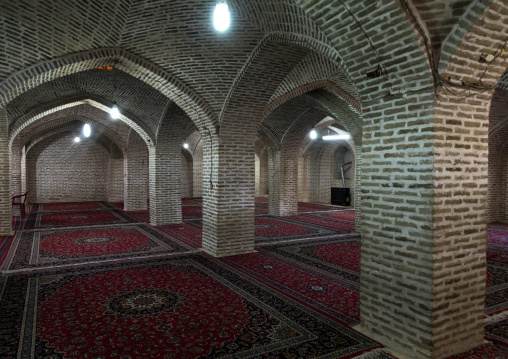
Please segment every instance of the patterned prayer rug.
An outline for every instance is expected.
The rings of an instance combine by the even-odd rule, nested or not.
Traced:
[[[311,213],[301,214],[294,216],[286,217],[298,221],[299,221],[316,225],[321,226],[327,227],[339,230],[351,232],[355,230],[355,226],[354,222],[346,221],[333,218],[327,218],[329,212],[323,212],[325,217],[318,216],[318,213]]]
[[[15,237],[6,259],[0,268],[3,272],[39,268],[48,268],[69,265],[84,264],[92,262],[119,260],[138,258],[145,258],[178,254],[194,251],[192,248],[150,226],[141,224],[139,225],[95,227],[91,229],[86,229],[19,232]]]
[[[13,216],[12,219],[12,230],[14,231],[19,230],[21,229],[23,224],[24,224],[24,220],[22,220],[21,216]]]
[[[327,237],[344,233],[343,231],[336,230],[334,229],[296,221],[288,217],[257,216],[255,219],[255,243],[257,244],[277,242],[292,240],[316,238],[317,237]]]
[[[67,358],[112,357],[147,358],[250,358],[254,357],[277,358],[334,358],[353,357],[380,347],[376,342],[326,316],[322,315],[239,272],[209,257],[197,254],[185,259],[157,261],[151,264],[118,264],[103,270],[84,269],[71,272],[1,277],[4,290],[0,302],[0,347],[5,357]]]
[[[487,256],[487,260],[508,264],[508,229],[504,228],[496,227],[489,226],[487,231],[488,235]]]
[[[256,203],[255,206],[255,215],[267,215],[269,212],[269,208],[267,205],[261,204]]]
[[[335,206],[329,205],[319,204],[303,202],[298,202],[298,212],[304,212],[323,211],[338,210],[342,208],[344,207],[342,207]]]
[[[101,202],[63,202],[61,203],[32,203],[30,212],[34,213],[37,212],[47,212],[75,211],[98,210],[103,210],[109,208]]]
[[[202,206],[200,205],[194,205],[192,206],[182,206],[182,216],[185,218],[193,219],[194,218],[202,218],[203,213],[202,212]]]
[[[157,228],[160,228],[167,233],[177,238],[194,247],[201,247],[202,243],[202,230],[200,227],[193,225],[189,223],[184,222],[180,224],[175,224],[165,225]]]
[[[106,205],[110,208],[114,208],[123,210],[124,208],[124,202],[105,202]]]
[[[25,230],[38,229],[47,229],[67,227],[74,227],[96,225],[119,224],[132,223],[136,221],[119,210],[110,210],[108,211],[91,211],[71,212],[41,213],[41,212],[29,214],[24,227]]]
[[[508,358],[508,350],[499,345],[497,345],[494,343],[488,343],[473,349],[467,352],[452,356],[451,356],[446,359],[488,359],[490,358],[495,359],[499,359]]]
[[[145,223],[150,223],[150,214],[149,210],[142,210],[140,211],[126,211],[125,213],[136,220],[137,221]]]
[[[182,198],[182,206],[193,205],[200,205],[202,204],[201,201],[193,199],[194,198]]]
[[[263,247],[259,249],[262,254],[293,264],[296,264],[333,277],[352,285],[359,286],[360,266],[360,234],[347,233],[330,239],[308,240],[310,241],[277,244]]]
[[[297,299],[347,324],[357,323],[360,319],[359,287],[342,282],[336,278],[290,262],[281,260],[263,253],[248,254],[226,257],[223,261],[284,293],[289,296]]]

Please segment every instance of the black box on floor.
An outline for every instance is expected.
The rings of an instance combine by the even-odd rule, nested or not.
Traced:
[[[331,190],[331,204],[335,205],[350,206],[350,188],[346,188],[332,187]]]

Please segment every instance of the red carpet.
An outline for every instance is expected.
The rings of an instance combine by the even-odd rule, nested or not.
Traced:
[[[193,218],[201,218],[203,214],[202,213],[202,206],[196,205],[192,205],[194,206],[182,206],[182,216],[188,218],[188,217]]]
[[[4,294],[0,303],[1,320],[0,331],[0,347],[7,356],[35,357],[39,358],[58,357],[89,358],[94,357],[165,358],[216,358],[225,357],[248,358],[258,357],[271,358],[339,358],[356,356],[380,347],[377,343],[325,316],[320,314],[208,256],[195,255],[186,259],[154,261],[150,264],[117,265],[107,268],[86,269],[69,272],[41,274],[37,276],[14,276],[6,278]]]
[[[228,257],[223,261],[253,276],[257,279],[274,287],[284,293],[308,304],[346,323],[351,324],[360,321],[359,304],[359,291],[357,287],[346,284],[330,276],[324,275],[318,272],[306,269],[287,262],[285,263],[275,258],[271,258],[262,253],[255,253]]]
[[[140,224],[138,225],[95,227],[88,229],[73,230],[69,229],[23,232],[18,233],[15,237],[10,251],[1,267],[2,270],[21,270],[29,268],[45,268],[72,264],[81,265],[93,262],[142,258],[165,255],[173,255],[194,251],[191,247],[186,246],[181,242],[147,225]]]
[[[508,351],[501,346],[491,343],[481,345],[483,346],[479,347],[471,350],[465,353],[460,354],[449,357],[446,359],[504,359],[508,358]]]
[[[150,215],[149,210],[143,210],[141,211],[126,211],[125,213],[136,220],[137,221],[145,223],[150,223]]]
[[[135,221],[121,211],[117,210],[112,210],[108,211],[88,211],[74,212],[38,213],[31,212],[28,216],[24,228],[25,230],[34,229],[41,229],[65,227],[72,227],[96,225],[115,224],[121,224],[134,222]]]
[[[49,212],[68,211],[74,211],[95,210],[99,210],[108,208],[104,206],[99,202],[64,202],[60,203],[55,203],[33,204],[32,207],[31,212],[40,212],[45,211]]]
[[[338,207],[330,205],[318,204],[302,202],[298,202],[298,212],[304,212],[323,211],[327,211],[340,209],[342,207]]]
[[[188,223],[184,222],[180,224],[174,224],[161,226],[160,228],[167,233],[183,241],[192,246],[197,247],[201,247],[202,243],[202,229],[198,227]]]
[[[319,226],[327,227],[339,230],[351,232],[355,230],[355,226],[354,222],[342,221],[334,219],[324,218],[317,216],[313,213],[312,215],[306,214],[301,214],[294,216],[286,217],[294,220],[312,224]]]
[[[308,223],[300,222],[293,220],[294,217],[285,217],[259,216],[255,218],[255,244],[268,243],[300,239],[307,239],[319,237],[323,237],[335,235],[343,233],[334,229],[317,226]]]

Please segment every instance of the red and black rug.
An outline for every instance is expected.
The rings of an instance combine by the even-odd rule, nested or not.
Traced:
[[[138,222],[127,215],[123,211],[117,210],[104,210],[104,211],[56,212],[37,212],[29,214],[24,227],[25,230],[47,229],[69,227],[76,227],[96,225],[121,224]]]
[[[108,209],[109,207],[105,205],[101,202],[63,202],[59,203],[33,203],[30,210],[32,213],[39,212],[52,212],[73,211],[100,210]]]
[[[4,289],[0,302],[0,346],[5,357],[66,358],[117,357],[122,358],[245,358],[254,357],[277,358],[349,358],[380,347],[377,343],[326,316],[314,311],[220,262],[206,256],[194,255],[186,259],[158,261],[150,265],[116,265],[108,270],[90,269],[79,271],[33,276],[11,276],[0,279]]]
[[[164,233],[148,225],[141,224],[137,225],[96,227],[89,229],[73,229],[44,231],[20,232],[15,236],[13,243],[1,267],[1,271],[15,271],[38,268],[47,268],[71,265],[94,263],[100,261],[107,261],[157,257],[192,252],[192,248]]]
[[[125,211],[125,213],[137,221],[145,223],[150,223],[150,214],[149,210],[142,210],[138,211]]]
[[[315,212],[313,213],[299,214],[299,215],[287,217],[297,221],[299,221],[316,225],[335,229],[345,231],[351,232],[355,231],[355,225],[354,221],[348,221],[330,217],[329,215],[334,212],[323,212],[319,213]]]
[[[359,287],[344,282],[334,277],[291,262],[282,260],[265,252],[225,257],[224,262],[252,276],[258,280],[269,285],[287,295],[297,299],[347,324],[353,324],[359,322],[360,318]]]
[[[321,237],[328,237],[343,234],[344,232],[336,229],[324,227],[298,221],[290,217],[258,216],[255,219],[255,242],[257,245],[269,243],[290,241],[294,240],[311,239]]]
[[[202,218],[203,214],[201,205],[190,205],[186,206],[182,206],[182,215],[184,219],[197,219]]]
[[[342,208],[341,207],[329,205],[312,203],[302,202],[298,202],[298,212],[304,212],[325,211],[338,210]]]
[[[183,223],[166,225],[157,227],[169,234],[194,247],[201,247],[202,243],[202,229],[199,227],[190,223],[184,222]]]
[[[487,255],[487,259],[493,261],[503,263],[508,265],[508,228],[492,227],[492,226],[488,228],[488,238]]]
[[[360,266],[360,234],[347,233],[332,238],[324,239],[318,239],[300,242],[284,243],[280,243],[259,248],[260,252],[286,262],[307,268],[311,270],[325,274],[357,287],[359,286]]]

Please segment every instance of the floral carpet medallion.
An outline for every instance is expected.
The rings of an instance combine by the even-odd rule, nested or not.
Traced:
[[[336,236],[333,238],[307,241],[301,242],[280,244],[262,247],[261,251],[265,254],[281,260],[307,267],[315,271],[334,276],[344,282],[357,286],[359,285],[360,265],[360,235],[349,233]]]
[[[105,210],[103,211],[85,211],[73,212],[69,211],[59,212],[32,212],[29,214],[24,227],[25,230],[61,228],[70,227],[75,227],[95,225],[120,224],[138,222],[119,210]]]
[[[30,268],[50,267],[73,264],[84,264],[90,262],[131,258],[147,257],[176,254],[192,251],[192,248],[149,226],[142,224],[138,225],[98,227],[86,229],[22,232],[17,234],[4,262],[0,268],[4,271],[20,270]]]
[[[4,357],[65,358],[115,358],[246,358],[255,357],[278,358],[336,358],[355,355],[378,348],[378,344],[343,325],[326,317],[211,258],[196,254],[186,259],[156,261],[150,265],[118,264],[107,270],[98,268],[64,273],[40,274],[36,276],[1,276],[0,283],[5,289],[0,300],[0,309],[8,314],[2,318],[0,329],[0,348]]]

